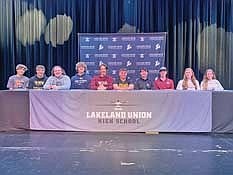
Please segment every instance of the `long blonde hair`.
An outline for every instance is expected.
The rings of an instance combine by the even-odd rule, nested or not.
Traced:
[[[207,69],[204,74],[203,77],[203,81],[202,79],[203,85],[202,83],[203,87],[203,90],[207,90],[208,86],[208,83],[207,72],[210,71],[213,73],[213,79],[217,79],[216,78],[215,72],[211,69]]]
[[[186,76],[185,77],[185,72],[189,70],[192,72],[191,81],[195,87],[196,90],[198,86],[197,84],[195,74],[194,76],[194,71],[190,68],[186,68],[184,72],[183,81],[182,86],[183,90],[187,90],[188,88],[188,80]]]

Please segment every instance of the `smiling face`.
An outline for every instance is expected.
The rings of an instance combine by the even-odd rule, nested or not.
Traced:
[[[160,76],[160,78],[166,78],[167,74],[167,71],[165,70],[163,70],[159,72]]]
[[[41,78],[44,77],[45,70],[42,68],[38,68],[37,67],[36,72],[37,77]]]
[[[147,79],[148,75],[148,71],[142,69],[140,72],[141,78],[143,79]]]
[[[25,72],[25,68],[18,68],[16,71],[18,76],[23,76]]]
[[[184,74],[187,79],[191,80],[192,76],[193,76],[193,72],[191,68],[187,68],[186,70],[185,68],[185,73]]]
[[[126,70],[123,70],[119,71],[119,76],[121,80],[126,80],[127,75],[127,71]]]
[[[81,75],[82,73],[83,75],[85,71],[85,67],[81,65],[77,67],[77,73]]]
[[[102,65],[101,67],[100,65],[99,72],[101,77],[103,77],[107,75],[107,70],[106,66]]]
[[[208,71],[207,69],[206,76],[208,80],[212,80],[214,76],[214,74],[213,70],[209,69]]]
[[[55,77],[60,77],[62,74],[62,68],[58,66],[55,66],[53,70],[53,72]]]

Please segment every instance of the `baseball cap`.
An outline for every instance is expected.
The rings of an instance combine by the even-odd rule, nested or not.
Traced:
[[[162,71],[167,71],[167,68],[165,67],[161,67],[159,70],[159,72]]]
[[[19,64],[16,66],[16,70],[23,68],[26,72],[28,69],[25,65],[21,64]]]

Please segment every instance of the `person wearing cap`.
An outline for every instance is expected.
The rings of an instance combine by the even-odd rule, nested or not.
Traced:
[[[159,74],[158,78],[154,81],[154,85],[155,89],[159,90],[168,89],[174,89],[174,81],[168,78],[167,75],[168,71],[167,73],[167,68],[165,67],[161,67],[159,70]]]
[[[137,90],[150,90],[154,89],[153,84],[153,82],[149,79],[148,78],[148,70],[146,68],[142,68],[141,70],[140,68],[140,78],[137,79],[135,83],[134,89]]]
[[[29,79],[29,87],[27,88],[32,89],[43,89],[43,87],[48,78],[45,74],[45,67],[42,65],[37,65],[36,68],[36,75],[35,75]]]
[[[18,64],[16,67],[16,75],[10,76],[7,84],[7,88],[11,90],[22,89],[27,89],[29,81],[29,78],[25,76],[24,75],[25,71],[27,71],[27,67],[26,66],[22,64]]]
[[[190,68],[186,68],[184,72],[184,74],[183,79],[179,81],[177,86],[176,89],[179,90],[200,90],[200,88],[199,83],[194,74],[194,71]]]
[[[113,78],[107,75],[107,72],[108,68],[106,64],[101,64],[99,67],[99,75],[93,77],[91,81],[91,89],[94,90],[112,90],[113,88]]]
[[[64,70],[61,66],[55,66],[52,68],[51,75],[46,82],[43,87],[44,89],[49,90],[66,90],[70,89],[71,82],[69,77],[66,74]]]
[[[86,73],[87,67],[85,63],[83,62],[78,62],[76,65],[76,72],[77,72],[71,79],[71,89],[89,89],[90,87],[91,76],[87,75]]]
[[[115,80],[113,84],[113,88],[116,90],[130,90],[134,89],[134,85],[131,80],[127,75],[127,69],[125,68],[121,68],[119,71],[119,78]]]

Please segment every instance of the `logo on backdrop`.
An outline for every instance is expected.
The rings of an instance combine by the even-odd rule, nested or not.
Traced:
[[[144,54],[140,54],[140,58],[144,58]]]
[[[156,50],[160,49],[160,44],[156,44],[155,48]]]
[[[126,66],[128,67],[132,65],[132,63],[129,59],[129,61],[127,61],[127,65]]]
[[[129,43],[127,46],[127,50],[133,49],[132,48],[132,47]]]
[[[90,40],[90,38],[86,37],[85,40],[85,42],[89,42]]]
[[[155,63],[155,67],[159,66],[160,64],[161,63],[157,60]]]
[[[117,40],[116,36],[115,38],[114,36],[112,39],[113,42],[116,42]]]
[[[79,34],[79,51],[80,61],[88,63],[95,63],[93,64],[88,64],[88,71],[91,76],[95,75],[98,71],[98,66],[104,63],[108,65],[109,70],[108,73],[115,78],[119,75],[117,73],[120,68],[125,66],[128,70],[128,75],[134,80],[139,77],[139,72],[140,68],[145,67],[149,70],[149,76],[152,80],[157,76],[160,67],[164,66],[165,55],[166,37],[166,33],[159,33],[137,34],[121,34],[119,33],[115,34],[111,34]]]
[[[105,49],[104,48],[102,44],[101,43],[99,46],[99,50]]]

